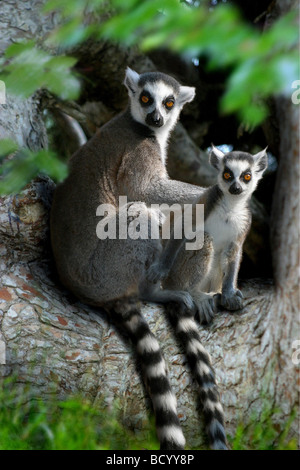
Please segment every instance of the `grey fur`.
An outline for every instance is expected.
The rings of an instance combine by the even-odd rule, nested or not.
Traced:
[[[56,188],[51,213],[51,242],[58,272],[62,283],[80,299],[89,304],[105,308],[114,320],[126,330],[136,347],[136,352],[143,368],[145,383],[152,399],[161,447],[168,449],[183,449],[184,440],[177,416],[176,400],[171,390],[165,362],[157,342],[142,316],[137,297],[171,305],[169,312],[175,330],[181,338],[185,334],[184,346],[201,350],[201,355],[193,351],[189,353],[196,367],[195,376],[199,383],[205,411],[213,397],[216,409],[206,414],[209,431],[211,420],[218,420],[218,432],[208,431],[212,446],[224,448],[226,443],[222,410],[211,364],[197,334],[197,326],[193,318],[194,304],[191,294],[185,290],[161,289],[159,280],[150,283],[148,276],[151,266],[158,265],[164,247],[161,239],[97,239],[96,230],[99,219],[96,214],[99,204],[109,204],[118,210],[117,214],[109,215],[117,219],[130,209],[132,219],[138,218],[149,227],[149,216],[154,215],[158,229],[161,222],[161,212],[150,208],[150,204],[192,203],[204,195],[204,188],[169,179],[165,165],[165,153],[168,137],[179,116],[182,106],[193,98],[195,91],[190,87],[184,87],[159,74],[142,76],[127,68],[125,82],[130,100],[128,109],[101,128],[94,137],[75,153],[70,160],[68,178]],[[141,82],[151,90],[156,108],[160,109],[164,122],[160,129],[147,125],[147,112],[140,104]],[[175,98],[174,109],[164,112],[164,93],[170,93],[170,89]],[[180,330],[180,320],[186,316],[189,327],[186,332]],[[127,195],[128,204],[118,209],[118,197]],[[204,263],[198,267],[203,270]]]
[[[140,75],[139,81],[138,83],[140,87],[144,87],[146,83],[153,83],[161,81],[165,83],[174,89],[175,94],[178,95],[180,91],[180,85],[177,80],[170,76],[160,72],[152,72],[150,73],[145,73]]]

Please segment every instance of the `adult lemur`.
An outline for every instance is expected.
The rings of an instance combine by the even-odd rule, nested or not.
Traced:
[[[97,208],[104,204],[115,207],[118,211],[114,216],[120,221],[125,214],[144,221],[150,232],[150,220],[160,226],[161,222],[161,211],[149,208],[151,204],[174,203],[185,204],[200,201],[205,192],[203,188],[169,179],[165,165],[167,141],[183,106],[194,98],[195,92],[194,88],[182,86],[174,79],[162,73],[147,73],[140,75],[128,68],[124,83],[128,90],[130,102],[128,109],[101,128],[89,142],[77,151],[70,161],[69,177],[56,188],[51,215],[51,236],[54,255],[61,280],[75,295],[88,304],[105,308],[116,322],[126,330],[136,348],[137,355],[142,367],[145,383],[151,397],[156,418],[157,432],[161,447],[165,449],[184,449],[185,442],[177,415],[176,399],[171,389],[166,365],[158,343],[142,316],[138,298],[167,303],[174,329],[185,347],[188,360],[200,387],[200,392],[207,429],[212,448],[226,449],[223,413],[209,356],[201,344],[194,316],[195,301],[200,312],[209,309],[211,299],[198,299],[185,290],[161,289],[159,276],[154,280],[164,252],[162,239],[150,237],[140,238],[123,237],[99,239],[95,233],[99,219]],[[203,265],[203,255],[207,250],[207,242],[199,253],[199,263]],[[126,196],[129,203],[122,207],[118,206],[120,196]],[[187,273],[183,270],[185,276],[196,277],[198,271]],[[184,255],[176,248],[181,263]],[[172,263],[172,270],[176,267],[175,255]],[[172,251],[170,241],[167,260]],[[170,277],[164,282],[171,282]]]

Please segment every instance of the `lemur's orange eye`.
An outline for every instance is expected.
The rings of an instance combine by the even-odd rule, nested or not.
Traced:
[[[149,102],[149,97],[148,97],[145,95],[144,94],[141,98],[141,101],[146,104],[147,103]]]
[[[166,102],[166,106],[169,110],[170,109],[173,107],[174,103],[174,102],[170,100]]]
[[[251,180],[251,174],[250,173],[246,173],[244,176],[244,180],[248,182],[249,181]]]
[[[231,178],[231,174],[229,172],[225,172],[223,176],[225,178],[223,179],[229,180]]]

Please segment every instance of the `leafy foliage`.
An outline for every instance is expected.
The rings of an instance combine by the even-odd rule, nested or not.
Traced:
[[[37,176],[41,171],[49,176],[56,181],[62,181],[67,175],[67,165],[59,159],[55,153],[48,150],[41,150],[37,152],[30,151],[29,149],[19,149],[16,143],[8,139],[0,140],[0,164],[2,159],[3,161],[0,167],[0,195],[3,195],[11,193],[16,193],[26,185],[31,180]],[[14,157],[5,159],[4,157],[12,154],[15,153]]]
[[[3,379],[0,383],[0,450],[137,450],[142,449],[157,450],[159,446],[155,434],[154,423],[151,423],[150,430],[144,442],[138,440],[134,434],[120,424],[121,420],[117,401],[111,410],[103,406],[95,408],[88,400],[78,396],[70,396],[64,400],[56,400],[54,391],[48,395],[53,397],[46,402],[40,399],[33,399],[24,387],[20,388],[16,377]],[[283,430],[279,431],[275,423],[275,417],[279,411],[266,404],[261,416],[253,415],[248,423],[241,423],[238,427],[235,435],[230,441],[232,450],[297,450],[297,441],[287,437],[291,424],[295,419],[295,414],[291,415]]]
[[[270,403],[266,401],[260,417],[257,413],[253,413],[248,423],[242,422],[237,426],[236,434],[232,440],[232,449],[237,450],[297,450],[297,439],[291,439],[287,437],[290,430],[291,425],[296,418],[296,413],[293,412],[285,425],[282,431],[276,423],[276,415],[280,414],[280,409],[274,409]]]
[[[103,406],[95,408],[88,400],[78,396],[71,396],[64,401],[54,399],[55,395],[52,391],[52,397],[47,402],[40,399],[32,399],[26,390],[20,388],[16,378],[11,378],[0,381],[0,450],[112,450],[141,449],[142,445],[131,432],[120,424],[120,414],[117,403],[110,411]],[[158,443],[154,436],[154,425],[149,433],[147,445],[149,449],[158,449]]]
[[[66,50],[90,38],[114,40],[127,45],[137,44],[145,51],[161,46],[166,47],[192,58],[204,55],[208,57],[210,68],[230,67],[232,71],[222,103],[222,111],[227,112],[238,112],[241,118],[253,125],[259,124],[266,115],[266,109],[261,100],[275,93],[291,93],[292,83],[299,77],[299,60],[297,47],[299,35],[296,12],[291,12],[278,20],[273,26],[263,33],[243,21],[237,8],[225,2],[209,9],[204,1],[194,6],[176,0],[129,0],[125,2],[118,0],[107,2],[100,0],[48,0],[44,8],[45,14],[55,10],[61,14],[61,25],[48,37],[46,44]],[[64,55],[53,56],[37,47],[33,40],[26,43],[12,45],[7,49],[5,57],[9,62],[2,71],[9,90],[26,98],[40,87],[45,87],[63,99],[75,98],[79,93],[79,83],[71,69],[77,60]]]
[[[7,48],[4,58],[9,59],[9,63],[4,67],[4,72],[2,76],[6,84],[6,88],[22,98],[27,98],[40,88],[46,88],[51,92],[59,96],[63,99],[72,99],[78,96],[80,88],[79,82],[70,69],[77,63],[75,58],[64,56],[53,56],[46,52],[36,46],[34,41],[29,41],[25,43],[16,43]]]
[[[45,15],[57,12],[61,18],[60,25],[55,31],[51,32],[42,47],[33,40],[14,44],[7,49],[0,63],[0,78],[5,81],[8,92],[26,98],[41,88],[46,88],[62,99],[76,99],[80,93],[80,79],[73,70],[77,60],[67,55],[71,48],[80,44],[88,39],[98,40],[106,39],[128,45],[137,45],[145,52],[162,46],[183,54],[191,60],[203,56],[208,59],[208,67],[212,69],[225,68],[230,72],[224,95],[220,104],[222,113],[237,113],[241,121],[255,127],[264,120],[268,112],[266,100],[270,96],[281,93],[291,96],[293,83],[299,76],[298,40],[299,35],[296,12],[291,12],[278,20],[267,30],[262,33],[244,21],[236,7],[227,2],[219,2],[214,8],[209,1],[153,0],[59,0],[48,0],[42,9]],[[49,153],[48,158],[53,160],[53,165],[47,165],[46,153],[35,155],[22,152],[28,159],[27,164],[25,159],[17,163],[19,170],[24,172],[24,177],[17,177],[14,185],[1,183],[1,193],[21,190],[21,184],[33,175],[37,168],[61,179],[65,174],[65,169],[58,163],[58,159]],[[51,55],[50,50],[60,51],[59,55]],[[57,164],[57,172],[53,167]],[[1,174],[7,173],[5,168]]]

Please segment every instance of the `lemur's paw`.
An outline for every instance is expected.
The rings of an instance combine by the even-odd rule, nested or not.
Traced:
[[[161,268],[161,265],[158,263],[154,263],[147,269],[146,279],[148,282],[154,284],[165,279],[168,275],[168,271]]]
[[[242,309],[243,307],[243,295],[241,291],[239,290],[235,290],[235,291],[228,293],[223,293],[221,294],[220,305],[227,310],[233,311]]]
[[[213,296],[208,296],[201,299],[194,299],[197,307],[197,311],[195,316],[196,320],[198,320],[200,324],[206,324],[210,323],[213,319],[216,312],[216,302]]]
[[[190,311],[194,311],[195,307],[195,304],[192,296],[186,291],[175,291],[175,294],[178,295],[178,299],[183,305],[183,307]]]

